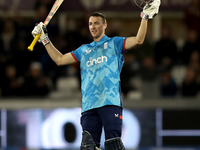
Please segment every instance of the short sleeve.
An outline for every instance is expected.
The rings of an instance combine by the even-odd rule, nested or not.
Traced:
[[[128,51],[125,50],[125,43],[127,38],[123,37],[114,37],[114,42],[116,46],[117,53],[121,53],[123,54]]]
[[[80,62],[81,56],[81,52],[82,46],[80,46],[80,47],[73,51],[71,53],[74,58],[77,62]]]

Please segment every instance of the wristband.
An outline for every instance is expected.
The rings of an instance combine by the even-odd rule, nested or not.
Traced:
[[[150,19],[149,18],[149,15],[147,15],[143,12],[142,11],[140,16],[142,16],[140,17],[146,20]]]
[[[50,40],[48,36],[46,36],[42,41],[42,42],[44,46],[49,43],[50,43]]]

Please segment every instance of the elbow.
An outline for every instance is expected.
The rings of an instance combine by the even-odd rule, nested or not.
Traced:
[[[62,55],[58,57],[53,61],[55,62],[57,66],[63,66],[64,64],[63,59],[63,55]]]
[[[61,62],[55,62],[57,66],[62,66]]]
[[[144,41],[145,40],[137,40],[137,45],[142,45]]]
[[[139,45],[143,44],[144,40],[145,40],[145,36],[137,36],[136,40],[137,38],[137,45]]]
[[[61,64],[57,63],[55,64],[58,66],[63,66]]]
[[[58,60],[54,60],[54,62],[55,62],[57,66],[62,66],[61,60],[59,58]]]

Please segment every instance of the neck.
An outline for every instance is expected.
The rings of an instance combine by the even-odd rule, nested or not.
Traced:
[[[106,34],[102,34],[100,37],[96,38],[94,38],[94,41],[97,42],[101,40],[101,38]]]

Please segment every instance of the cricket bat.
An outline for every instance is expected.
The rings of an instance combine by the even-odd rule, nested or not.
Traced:
[[[64,0],[56,0],[54,4],[49,13],[44,22],[44,25],[47,26],[50,21],[58,9],[61,5]],[[28,50],[33,51],[33,49],[38,40],[41,35],[41,33],[37,35],[32,42],[28,48]]]

